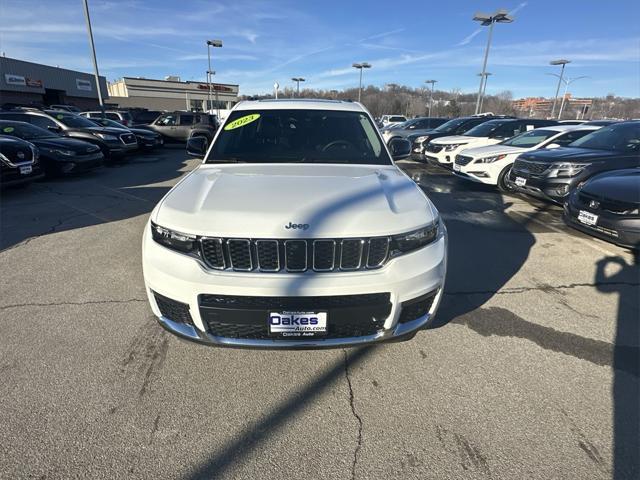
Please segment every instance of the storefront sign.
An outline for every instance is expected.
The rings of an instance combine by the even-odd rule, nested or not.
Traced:
[[[26,85],[30,87],[34,87],[41,88],[43,87],[43,81],[38,79],[36,79],[26,78]]]
[[[5,74],[5,81],[8,85],[25,86],[26,86],[26,80],[24,76],[22,76],[11,74]]]
[[[78,90],[88,91],[92,91],[92,84],[90,81],[81,79],[76,79],[76,85]]]

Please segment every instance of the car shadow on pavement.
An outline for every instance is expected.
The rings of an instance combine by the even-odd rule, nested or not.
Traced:
[[[606,257],[597,262],[594,282],[599,292],[618,295],[618,309],[616,321],[616,331],[613,354],[613,386],[612,390],[613,414],[613,480],[640,478],[640,297],[637,284],[640,279],[640,260],[638,251],[635,251],[635,264],[629,264],[621,257]],[[609,274],[608,270],[616,270]]]
[[[158,201],[166,194],[187,164],[187,158],[182,149],[165,149],[144,153],[114,166],[100,168],[82,175],[50,179],[32,184],[23,189],[5,189],[0,192],[0,251],[11,249],[40,236],[134,217],[150,212]]]

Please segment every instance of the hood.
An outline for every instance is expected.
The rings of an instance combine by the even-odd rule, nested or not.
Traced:
[[[136,135],[144,137],[158,137],[161,135],[151,130],[144,129],[138,128],[129,128],[126,130]]]
[[[634,155],[626,153],[612,151],[578,148],[561,147],[554,149],[543,149],[524,153],[520,155],[520,159],[541,162],[556,162],[560,161],[575,162],[593,162],[603,160],[608,160],[614,158],[630,158]]]
[[[586,193],[602,198],[610,199],[622,202],[629,203],[640,204],[640,168],[619,170],[598,175],[594,177],[584,184],[581,190]]]
[[[522,148],[503,145],[496,144],[466,149],[462,153],[462,155],[475,158],[482,158],[494,156],[504,154],[518,154],[524,152],[528,150],[527,148]]]
[[[211,236],[269,238],[336,238],[384,235],[407,232],[433,222],[435,209],[415,183],[394,166],[297,164],[235,164],[215,165],[201,165],[174,187],[165,197],[156,210],[154,220],[162,226],[186,233]],[[291,223],[310,225],[306,230],[284,228]]]
[[[97,127],[75,128],[70,128],[69,131],[76,131],[94,133],[99,133],[111,135],[118,136],[126,132],[126,127],[124,127],[125,130],[117,128],[95,126]]]
[[[432,142],[435,144],[442,144],[440,145],[453,144],[472,143],[480,139],[482,137],[473,137],[461,135],[455,135],[453,136],[445,136],[437,139]]]
[[[71,150],[78,154],[85,154],[99,151],[99,147],[87,142],[67,137],[50,137],[52,138],[35,139],[30,141],[41,149],[60,149]]]

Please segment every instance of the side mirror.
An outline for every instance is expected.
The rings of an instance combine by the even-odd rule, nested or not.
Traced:
[[[207,151],[208,147],[208,139],[203,136],[196,136],[188,139],[186,149],[188,155],[196,157],[204,157]]]
[[[400,160],[405,159],[409,157],[411,153],[412,144],[409,140],[402,138],[392,138],[389,143],[389,149],[391,153],[393,160]]]
[[[562,146],[556,143],[551,143],[544,148],[549,149],[554,149],[559,148]]]

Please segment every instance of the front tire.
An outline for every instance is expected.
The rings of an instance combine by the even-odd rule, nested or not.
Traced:
[[[515,191],[514,186],[508,181],[508,177],[512,168],[512,165],[509,165],[503,169],[498,178],[497,185],[499,190],[506,193],[511,193]]]

